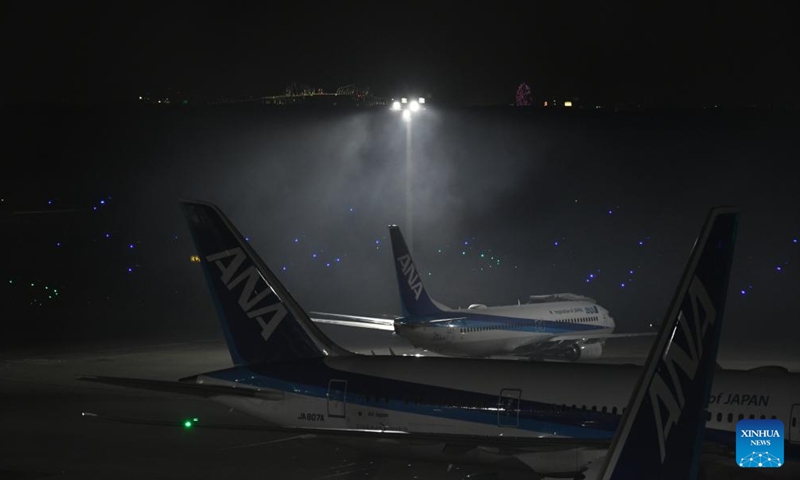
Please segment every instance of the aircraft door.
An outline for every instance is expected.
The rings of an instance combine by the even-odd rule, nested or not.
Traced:
[[[796,404],[792,406],[791,415],[789,421],[789,439],[790,443],[800,444],[800,404]]]
[[[518,427],[519,423],[519,407],[521,394],[521,390],[517,389],[502,389],[499,396],[498,403],[498,426],[513,427]]]
[[[453,343],[455,339],[456,324],[452,323],[450,324],[449,324],[446,330],[446,343]]]
[[[327,397],[327,402],[328,416],[332,418],[345,418],[346,393],[347,385],[347,380],[337,380],[333,379],[329,381]]]

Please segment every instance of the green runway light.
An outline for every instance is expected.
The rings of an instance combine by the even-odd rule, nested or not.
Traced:
[[[187,429],[191,428],[193,424],[192,423],[190,420],[186,420],[184,423],[184,427]]]

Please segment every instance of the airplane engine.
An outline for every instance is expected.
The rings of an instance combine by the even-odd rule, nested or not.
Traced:
[[[587,344],[580,342],[575,342],[567,353],[567,358],[572,361],[598,359],[602,354],[602,343],[598,342]]]

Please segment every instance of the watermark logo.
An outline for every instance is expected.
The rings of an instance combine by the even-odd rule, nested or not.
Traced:
[[[736,449],[737,462],[740,467],[747,468],[773,468],[782,467],[784,460],[784,426],[781,420],[773,419],[750,419],[738,421],[736,429],[737,434]]]

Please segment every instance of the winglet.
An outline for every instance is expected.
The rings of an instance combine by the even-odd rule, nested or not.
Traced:
[[[711,209],[699,236],[636,387],[613,439],[599,476],[602,480],[639,479],[696,479],[705,416],[704,412],[708,405],[722,323],[739,214],[736,209],[720,207]]]

